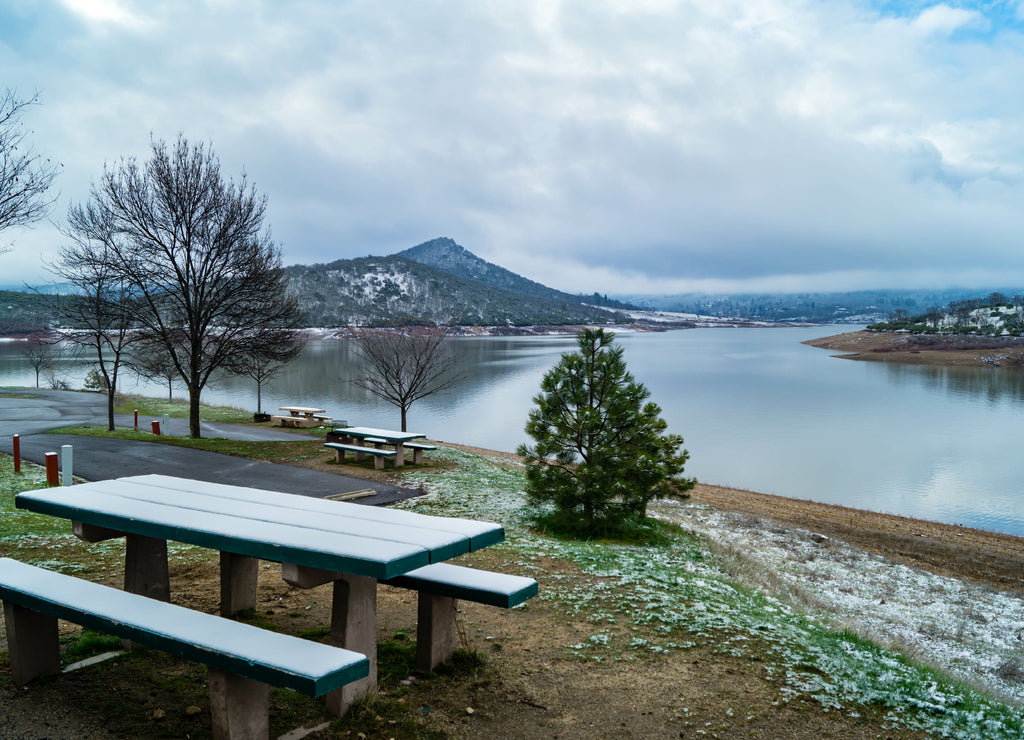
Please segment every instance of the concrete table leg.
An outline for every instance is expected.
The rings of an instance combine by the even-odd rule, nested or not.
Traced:
[[[415,668],[418,672],[428,673],[453,656],[457,642],[456,618],[457,608],[456,598],[436,595],[420,591],[418,597],[417,647]]]
[[[254,608],[257,600],[258,558],[221,551],[220,558],[221,616],[230,617],[242,610]]]
[[[72,524],[73,534],[84,541],[93,543],[125,536],[124,532],[119,531],[75,521]]]
[[[401,441],[397,441],[395,444],[396,455],[394,459],[394,467],[402,467],[404,464],[404,446]]]
[[[126,534],[126,554],[124,591],[142,595],[159,601],[170,602],[169,576],[166,540],[157,539],[138,535]],[[132,650],[135,644],[127,639],[122,639],[123,650]]]
[[[212,668],[208,668],[208,680],[214,740],[266,740],[269,736],[269,686],[264,683]]]
[[[346,574],[334,582],[330,644],[363,654],[369,659],[369,673],[367,678],[351,683],[328,694],[326,700],[328,711],[337,716],[342,716],[353,703],[375,692],[377,684],[377,644],[376,623],[377,601],[377,579]]]
[[[9,656],[12,669],[12,677],[15,684],[22,685],[39,676],[59,673],[59,650],[57,618],[39,613],[9,602],[4,602],[4,614]]]
[[[126,540],[125,591],[146,596],[161,601],[170,602],[169,576],[166,540],[147,537],[139,535],[127,534]]]

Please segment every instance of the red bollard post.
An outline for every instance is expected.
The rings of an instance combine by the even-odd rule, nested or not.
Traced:
[[[45,465],[47,480],[47,484],[55,486],[59,484],[58,460],[59,456],[57,452],[48,452],[44,454],[45,460]]]
[[[159,420],[153,420],[151,423],[152,434],[159,436],[161,435],[160,424]]]
[[[134,431],[138,432],[138,411],[136,408],[134,411]]]
[[[20,434],[13,434],[13,448],[14,468],[14,472],[18,473],[21,472],[20,445]]]

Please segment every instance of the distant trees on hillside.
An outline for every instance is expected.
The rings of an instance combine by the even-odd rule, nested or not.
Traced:
[[[891,331],[908,331],[914,333],[970,334],[1024,336],[1024,294],[1017,294],[1010,298],[999,292],[994,292],[984,298],[979,298],[951,301],[946,309],[932,307],[922,314],[912,315],[900,309],[889,314],[888,321],[868,325],[868,330]]]

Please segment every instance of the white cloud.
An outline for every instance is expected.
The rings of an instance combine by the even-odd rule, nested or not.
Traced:
[[[66,201],[84,198],[105,161],[145,153],[150,135],[211,140],[228,174],[246,171],[270,199],[271,222],[291,264],[394,251],[442,234],[533,279],[581,291],[612,292],[629,283],[664,292],[673,285],[816,284],[883,280],[885,275],[950,282],[975,269],[987,274],[1024,270],[1019,236],[1024,230],[1024,101],[1017,92],[1024,73],[1024,49],[1019,26],[999,26],[985,6],[919,5],[902,17],[880,15],[859,0],[822,3],[787,0],[669,1],[536,0],[515,4],[427,1],[415,5],[246,2],[76,3],[71,11],[89,25],[63,24],[42,10],[20,9],[18,37],[0,37],[0,63],[20,86],[43,88],[43,106],[33,113],[36,146],[66,163],[60,186]]]
[[[927,34],[949,34],[970,25],[981,25],[982,17],[976,12],[954,7],[944,4],[940,4],[924,9],[912,24],[914,29]]]
[[[149,27],[150,22],[140,14],[128,8],[129,3],[119,0],[58,0],[65,9],[89,23],[101,26],[111,25],[134,30],[140,30]]]

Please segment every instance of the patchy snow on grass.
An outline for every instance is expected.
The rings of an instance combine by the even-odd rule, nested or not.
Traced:
[[[457,464],[450,471],[416,476],[429,494],[403,504],[420,512],[501,522],[506,528],[506,548],[517,567],[542,581],[540,597],[594,627],[588,639],[564,647],[569,655],[596,662],[639,660],[645,654],[684,651],[700,644],[729,655],[755,659],[766,677],[781,681],[780,702],[806,696],[831,709],[853,713],[866,704],[884,708],[891,724],[955,738],[1018,738],[1024,735],[1024,711],[979,693],[942,673],[907,660],[925,661],[1012,700],[1019,696],[1012,629],[1024,623],[1012,598],[989,593],[977,594],[959,582],[910,571],[897,579],[891,563],[865,556],[834,542],[827,546],[838,555],[822,558],[810,533],[775,531],[741,520],[730,520],[709,509],[687,505],[660,505],[657,512],[693,533],[680,535],[668,546],[641,547],[558,540],[533,534],[526,522],[523,472],[456,449],[440,448],[434,456]],[[735,560],[758,555],[758,550],[779,553],[750,561],[752,568],[771,573],[770,588],[738,585]],[[582,575],[546,573],[539,561],[543,555],[572,562]],[[961,635],[962,646],[939,649],[949,635]],[[874,621],[855,621],[875,601]],[[902,647],[909,655],[878,647],[884,636],[886,644]],[[873,580],[879,591],[860,590]],[[986,680],[1004,674],[1002,684]],[[875,636],[872,643],[857,634]]]
[[[753,575],[767,573],[782,582],[811,613],[833,628],[844,628],[880,644],[897,649],[919,661],[945,670],[958,678],[1024,707],[1024,600],[1020,595],[1000,592],[901,565],[837,541],[826,539],[803,530],[780,528],[748,516],[722,512],[706,506],[687,503],[666,502],[659,505],[657,515],[680,525],[751,565],[746,571]]]

